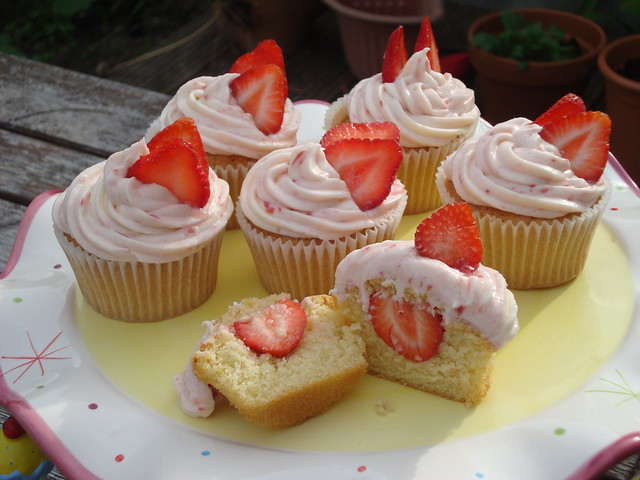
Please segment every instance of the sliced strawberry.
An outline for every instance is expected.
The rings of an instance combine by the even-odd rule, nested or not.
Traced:
[[[423,362],[436,355],[444,334],[441,315],[431,309],[408,302],[403,299],[397,300],[390,296],[383,295],[378,292],[371,295],[369,310],[370,320],[378,336],[390,347],[399,354],[413,362]]]
[[[134,177],[143,183],[148,184],[154,183],[163,186],[172,192],[180,202],[189,204],[199,208],[203,207],[207,202],[210,195],[209,168],[205,158],[204,162],[191,146],[182,140],[178,139],[168,140],[158,152],[141,157],[128,170],[127,177]]]
[[[415,245],[419,255],[439,260],[463,272],[472,272],[479,266],[482,256],[483,250],[478,226],[467,203],[461,202],[445,205],[428,217],[418,226],[415,236]]]
[[[590,182],[595,182],[600,179],[606,166],[609,150],[609,138],[611,130],[611,120],[607,114],[597,111],[588,111],[583,113],[560,118],[545,125],[540,133],[541,137],[558,148],[562,156],[569,160],[572,171],[578,176]]]
[[[532,122],[542,126],[561,118],[567,116],[583,113],[587,110],[582,99],[578,96],[572,93],[568,93],[556,102],[546,111]]]
[[[267,64],[254,67],[241,74],[230,83],[231,92],[239,106],[253,117],[256,127],[266,135],[275,133],[280,130],[284,117],[285,103],[287,96],[287,88],[285,76],[283,70],[274,64]]]
[[[384,53],[382,67],[382,81],[386,83],[393,82],[408,60],[403,26],[399,26],[391,33]]]
[[[393,122],[376,122],[372,123],[347,123],[334,126],[325,133],[320,141],[321,146],[325,147],[330,144],[343,139],[358,138],[369,138],[390,139],[399,142],[400,136],[398,127]]]
[[[3,427],[3,432],[6,438],[13,439],[21,438],[20,437],[25,434],[25,431],[18,421],[13,416],[9,416],[4,420]]]
[[[306,313],[300,303],[292,300],[284,299],[249,315],[249,316],[234,323],[233,328],[240,339],[251,349],[257,353],[269,353],[277,357],[285,356],[294,350],[299,343],[306,327],[307,321]]]
[[[246,53],[238,58],[231,67],[230,73],[243,73],[256,66],[268,64],[275,64],[285,71],[284,59],[282,51],[275,40],[268,39],[262,41],[250,52]]]
[[[203,142],[194,120],[188,117],[182,117],[166,127],[155,135],[147,144],[151,154],[154,154],[162,149],[174,139],[181,139],[190,145],[202,158],[206,158]]]
[[[350,138],[337,141],[329,144],[325,149],[325,155],[328,162],[332,165],[346,185],[354,201],[362,211],[368,211],[380,205],[389,195],[397,171],[402,160],[402,150],[397,141],[389,139]]]
[[[437,46],[429,17],[424,16],[414,47],[414,53],[428,47],[427,56],[433,71],[441,72],[440,60]]]

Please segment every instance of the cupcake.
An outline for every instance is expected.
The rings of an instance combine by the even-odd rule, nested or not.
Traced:
[[[186,313],[200,305],[210,297],[216,286],[218,257],[225,226],[233,211],[227,183],[216,176],[206,163],[200,138],[194,123],[189,119],[181,119],[160,132],[147,144],[143,139],[82,172],[55,201],[52,213],[55,234],[70,263],[83,296],[96,311],[107,317],[130,322],[156,321]]]
[[[215,403],[212,390],[221,398],[225,398],[248,420],[262,427],[276,429],[294,426],[324,412],[349,391],[366,372],[363,342],[359,334],[359,326],[353,324],[338,311],[333,297],[322,295],[308,297],[299,302],[289,299],[285,293],[261,298],[247,298],[235,303],[221,317],[206,323],[207,329],[184,372],[175,376],[174,381],[183,411],[188,415],[204,417],[213,413]]]
[[[182,117],[189,117],[195,120],[203,141],[208,163],[217,175],[228,183],[232,200],[236,201],[242,183],[247,172],[259,158],[276,149],[294,146],[297,142],[297,134],[301,117],[289,98],[282,53],[275,40],[264,40],[252,51],[238,58],[228,73],[218,76],[202,76],[186,82],[164,108],[159,116],[148,129],[146,137],[150,138],[163,128]],[[231,217],[228,228],[237,228],[235,217]]]
[[[37,480],[45,476],[52,471],[54,467],[41,450],[29,436],[25,432],[23,428],[13,416],[9,416],[4,420],[0,434],[0,480]]]
[[[425,18],[415,46],[416,50],[407,60],[403,29],[399,26],[390,37],[383,61],[382,72],[360,81],[349,93],[335,101],[330,107],[325,118],[326,128],[345,122],[375,122],[390,121],[396,124],[400,131],[400,144],[403,149],[404,157],[397,176],[404,184],[408,193],[408,201],[405,214],[414,214],[428,211],[442,205],[435,183],[435,172],[443,160],[475,132],[479,116],[473,91],[448,73],[440,73],[438,56],[429,21]]]
[[[464,201],[468,202],[479,225],[484,247],[484,263],[500,271],[512,289],[531,289],[557,286],[575,278],[584,266],[595,230],[610,196],[610,187],[603,175],[608,155],[608,141],[611,125],[609,117],[601,112],[586,112],[582,99],[569,93],[533,122],[525,118],[516,118],[496,125],[482,135],[469,140],[444,162],[437,174],[438,189],[445,203]]]
[[[403,184],[394,177],[403,156],[397,140],[397,128],[391,123],[381,124],[344,124],[327,131],[320,143],[311,143],[275,151],[259,160],[249,172],[242,187],[236,213],[241,228],[248,243],[262,284],[269,293],[287,292],[298,299],[311,295],[327,293],[333,285],[336,266],[349,252],[371,243],[393,238],[405,208],[407,196]]]
[[[359,323],[362,329],[369,372],[379,377],[471,406],[478,404],[486,394],[490,386],[495,354],[518,332],[517,305],[501,273],[481,264],[482,248],[477,225],[467,204],[459,203],[444,206],[422,222],[415,233],[415,241],[386,241],[368,246],[351,253],[337,266],[335,287],[331,292],[337,299],[343,315]]]

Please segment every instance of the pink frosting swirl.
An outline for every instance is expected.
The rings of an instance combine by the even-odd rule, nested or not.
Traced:
[[[394,82],[383,82],[381,73],[360,81],[344,98],[345,103],[351,122],[373,122],[390,121],[396,124],[400,131],[400,145],[406,147],[442,146],[460,135],[467,136],[474,132],[480,113],[475,103],[474,92],[448,73],[441,73],[432,70],[426,54],[427,49],[423,49],[411,56],[397,77]]]
[[[469,139],[455,152],[444,161],[441,167],[445,177],[450,180],[459,196],[467,202],[521,215],[543,218],[556,218],[570,213],[586,211],[607,189],[604,179],[592,184],[574,174],[567,159],[562,157],[556,147],[542,139],[540,135],[541,127],[525,118],[516,118],[498,124],[479,136]]]
[[[404,210],[407,194],[400,180],[394,180],[389,196],[380,205],[363,213],[355,203],[346,185],[326,159],[323,148],[318,143],[311,143],[273,152],[260,159],[247,174],[240,193],[240,203],[243,213],[254,225],[271,232],[293,237],[329,239],[337,239],[380,224],[383,220]]]
[[[166,105],[160,115],[151,125],[146,134],[146,138],[150,139],[159,131],[182,117],[191,117],[196,123],[206,151],[211,154],[238,155],[256,159],[276,149],[294,146],[301,117],[288,98],[285,103],[285,113],[281,129],[274,134],[266,135],[257,128],[250,114],[243,111],[232,96],[229,83],[240,75],[234,72],[214,77],[204,76],[193,79],[181,86],[175,95]]]
[[[78,175],[66,190],[55,201],[52,212],[54,225],[60,230],[70,235],[88,252],[107,260],[159,263],[174,261],[196,252],[206,242],[223,230],[233,210],[233,204],[228,192],[228,184],[209,169],[209,178],[211,194],[206,205],[200,209],[180,202],[168,189],[160,185],[143,183],[133,177],[126,177],[129,167],[142,156],[150,152],[142,139],[123,151],[115,153],[106,160],[88,168]]]

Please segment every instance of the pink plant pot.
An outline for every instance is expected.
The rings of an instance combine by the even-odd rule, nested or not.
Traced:
[[[345,57],[351,71],[357,78],[366,78],[380,72],[383,54],[390,34],[400,25],[404,26],[407,45],[410,51],[413,45],[423,18],[428,15],[432,22],[437,21],[444,13],[442,0],[399,0],[395,1],[375,0],[322,0],[336,12]]]

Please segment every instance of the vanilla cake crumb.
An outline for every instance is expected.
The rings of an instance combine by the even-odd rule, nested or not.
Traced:
[[[389,399],[378,394],[375,404],[375,410],[378,415],[384,416],[394,411]]]

